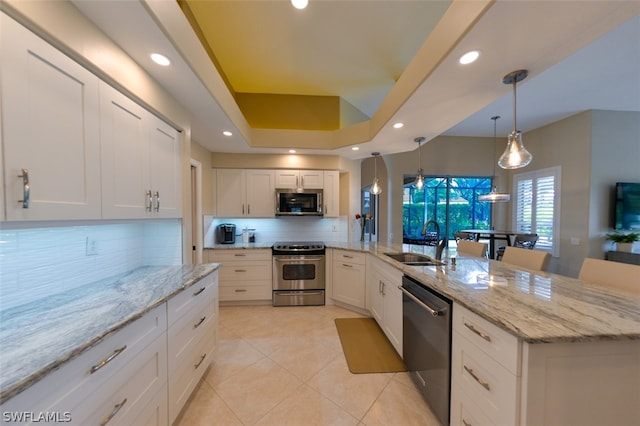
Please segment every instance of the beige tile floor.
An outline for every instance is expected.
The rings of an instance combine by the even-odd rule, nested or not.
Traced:
[[[361,315],[332,305],[319,307],[279,307],[263,306],[221,307],[218,332],[218,344],[213,364],[196,390],[176,424],[180,426],[205,425],[305,425],[392,425],[396,426],[413,425],[429,426],[439,424],[411,382],[407,373],[353,374],[349,372],[334,323],[335,318],[356,317]]]

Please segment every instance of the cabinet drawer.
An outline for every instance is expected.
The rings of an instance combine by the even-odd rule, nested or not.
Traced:
[[[146,347],[160,336],[165,336],[166,326],[166,306],[162,304],[113,334],[105,337],[103,341],[72,360],[2,405],[3,411],[51,411],[51,407],[61,407],[62,412],[68,409],[59,405],[64,401],[79,400],[103,387],[105,382],[120,372]]]
[[[194,309],[197,304],[205,305],[212,300],[216,300],[216,294],[217,290],[216,285],[218,278],[218,270],[200,280],[168,300],[167,310],[168,314],[168,323],[170,327],[178,318]]]
[[[258,261],[254,262],[233,262],[223,263],[220,269],[220,281],[223,283],[230,281],[266,280],[271,280],[272,274],[272,265],[271,261]]]
[[[167,374],[166,335],[162,334],[155,342],[150,345],[121,370],[116,373],[113,377],[91,395],[84,399],[68,410],[71,414],[73,423],[78,425],[103,424],[110,418],[112,424],[128,424],[140,414],[166,384]],[[67,410],[64,402],[59,409]],[[163,404],[164,410],[167,404]]]
[[[467,394],[463,391],[461,387],[454,384],[452,387],[451,398],[451,409],[450,426],[475,426],[497,424],[494,422],[490,421],[486,415]]]
[[[210,334],[200,341],[195,347],[184,359],[177,367],[175,371],[171,374],[169,381],[169,424],[172,424],[180,412],[207,368],[213,360],[213,353],[215,346],[215,336]]]
[[[272,254],[270,249],[244,249],[240,250],[222,249],[212,250],[210,258],[212,262],[218,262],[222,263],[232,261],[256,261],[265,260],[272,261]]]
[[[458,304],[454,304],[453,311],[453,329],[470,341],[513,374],[520,375],[520,365],[519,361],[520,357],[521,346],[516,337],[497,327],[481,317]]]
[[[336,262],[336,261],[353,263],[363,265],[366,263],[366,253],[352,251],[338,250],[334,250],[333,255],[333,261]]]
[[[215,334],[216,329],[215,306],[215,300],[211,302],[192,314],[183,316],[172,325],[168,332],[168,349],[169,357],[168,364],[170,376],[174,372],[178,365],[184,362],[184,358],[195,350],[198,343],[208,334]]]
[[[220,301],[264,300],[271,300],[272,296],[272,287],[271,282],[261,281],[257,281],[255,282],[246,282],[241,284],[225,285],[220,285]]]
[[[455,385],[461,387],[469,396],[495,424],[516,424],[517,420],[519,396],[519,378],[510,372],[464,337],[460,333],[454,332],[453,337],[452,366],[452,380]]]

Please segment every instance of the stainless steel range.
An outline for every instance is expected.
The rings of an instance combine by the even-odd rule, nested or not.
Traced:
[[[325,244],[321,242],[277,242],[272,246],[273,262],[273,306],[302,306],[325,305]]]

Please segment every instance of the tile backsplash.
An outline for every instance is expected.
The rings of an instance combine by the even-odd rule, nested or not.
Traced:
[[[34,300],[77,288],[146,265],[182,265],[182,220],[162,221],[139,221],[126,223],[47,227],[39,228],[0,230],[0,311]]]
[[[215,242],[215,230],[218,224],[229,223],[236,225],[236,243],[242,242],[241,234],[243,228],[256,229],[256,243],[270,243],[278,241],[347,241],[349,231],[346,217],[332,218],[304,217],[291,217],[269,218],[221,218],[209,216],[204,216],[203,224],[204,236],[204,247],[211,247]]]

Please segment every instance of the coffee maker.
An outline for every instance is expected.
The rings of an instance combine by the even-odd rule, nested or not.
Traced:
[[[216,229],[216,235],[217,243],[222,244],[231,244],[235,243],[235,236],[236,226],[233,224],[219,224]]]

